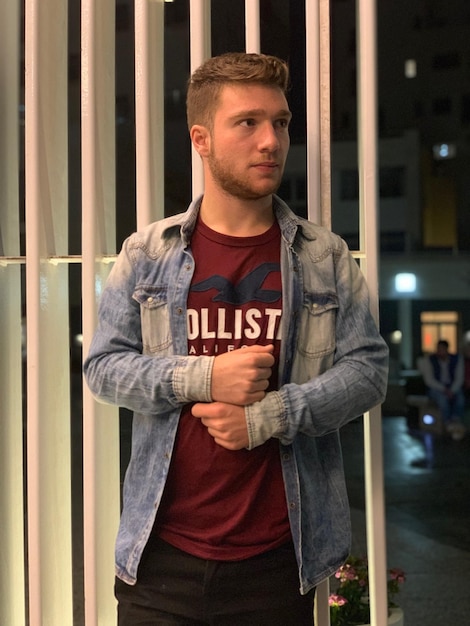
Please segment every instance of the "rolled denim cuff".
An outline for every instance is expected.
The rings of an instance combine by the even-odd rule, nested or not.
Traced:
[[[279,437],[282,433],[285,427],[286,420],[285,409],[281,396],[276,390],[268,393],[261,401],[245,407],[245,411],[249,440],[249,445],[246,447],[250,450],[262,444],[269,439],[273,437]]]
[[[211,382],[213,365],[215,357],[211,356],[200,356],[196,357],[188,357],[181,360],[174,370],[172,383],[174,393],[178,401],[182,403],[195,402],[211,402]]]

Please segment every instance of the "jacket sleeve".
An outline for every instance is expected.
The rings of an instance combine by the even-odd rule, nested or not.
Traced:
[[[100,300],[98,315],[98,322],[84,366],[84,376],[91,391],[98,400],[123,407],[139,413],[159,415],[193,401],[210,402],[210,386],[214,357],[178,355],[171,353],[171,346],[158,356],[143,353],[140,304],[133,298],[136,282],[133,265],[125,242],[107,281]]]
[[[465,374],[464,361],[463,357],[459,354],[456,366],[454,377],[454,381],[452,382],[451,389],[452,392],[455,393],[463,389],[465,378]]]
[[[337,430],[349,421],[382,402],[385,398],[388,376],[388,347],[379,332],[369,308],[369,293],[364,277],[349,252],[344,251],[339,256],[335,270],[335,289],[338,299],[335,326],[335,346],[332,366],[302,384],[297,384],[293,381],[281,386],[279,390],[268,393],[262,401],[246,407],[245,411],[250,439],[250,448],[260,445],[270,437],[277,437],[285,445],[290,444],[299,432],[312,437],[319,437]]]

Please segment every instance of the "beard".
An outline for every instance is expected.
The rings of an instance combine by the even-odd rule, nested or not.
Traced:
[[[274,179],[265,179],[258,184],[253,183],[248,176],[243,177],[236,174],[230,165],[219,159],[212,152],[208,157],[208,165],[215,183],[227,194],[243,200],[257,200],[270,195],[276,192],[280,185],[282,174]]]

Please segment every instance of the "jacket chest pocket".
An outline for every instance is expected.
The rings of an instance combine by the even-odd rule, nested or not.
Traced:
[[[305,293],[303,306],[301,314],[298,342],[298,350],[305,358],[319,358],[333,353],[335,349],[335,337],[336,315],[338,307],[338,300],[336,294],[309,293]]]
[[[167,349],[172,343],[170,329],[169,314],[167,298],[167,289],[164,287],[138,287],[132,296],[140,305],[143,353],[149,355],[157,354]]]

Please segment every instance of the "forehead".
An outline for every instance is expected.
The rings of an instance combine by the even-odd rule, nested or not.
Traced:
[[[289,107],[285,96],[281,89],[275,86],[259,84],[245,84],[226,84],[221,88],[216,109],[215,116],[229,117],[241,115],[246,112],[255,111],[269,115],[289,114]]]

